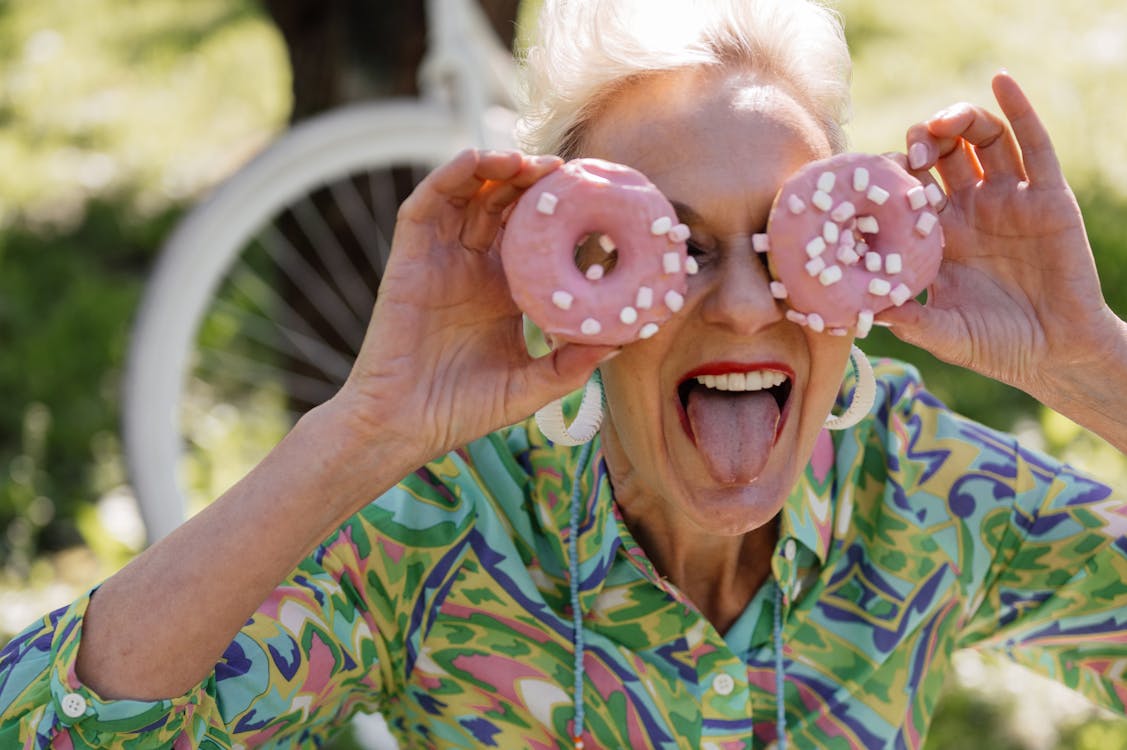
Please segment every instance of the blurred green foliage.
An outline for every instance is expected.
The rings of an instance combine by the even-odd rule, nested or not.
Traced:
[[[8,0],[0,4],[0,268],[0,492],[0,581],[26,579],[36,553],[86,542],[105,551],[113,550],[98,522],[93,503],[124,482],[118,433],[120,376],[131,317],[153,257],[184,202],[246,158],[284,122],[288,109],[288,71],[283,44],[254,0],[145,0]]]

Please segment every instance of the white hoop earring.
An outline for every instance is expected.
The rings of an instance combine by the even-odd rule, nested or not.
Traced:
[[[588,442],[593,439],[600,429],[604,414],[603,403],[604,396],[599,374],[597,370],[586,383],[583,397],[572,425],[567,425],[562,407],[562,399],[556,399],[535,412],[535,420],[542,434],[558,446],[577,446]]]
[[[835,416],[831,413],[825,420],[825,428],[833,430],[839,430],[846,429],[855,425],[867,415],[875,402],[876,390],[875,376],[871,365],[864,352],[854,345],[851,350],[850,357],[857,376],[857,380],[851,401],[846,410],[839,416]]]

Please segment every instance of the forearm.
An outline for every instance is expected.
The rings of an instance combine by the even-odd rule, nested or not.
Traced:
[[[1029,392],[1046,405],[1099,436],[1123,452],[1127,454],[1127,324],[1116,317],[1105,333],[1093,345],[1091,350],[1096,353],[1092,361],[1065,367],[1050,368],[1037,389]]]
[[[207,677],[232,638],[270,593],[316,545],[366,502],[389,488],[414,467],[401,441],[362,445],[340,428],[330,405],[307,415],[261,464],[217,501],[106,582],[94,596],[86,616],[77,672],[83,681],[105,698],[155,699],[178,696]]]

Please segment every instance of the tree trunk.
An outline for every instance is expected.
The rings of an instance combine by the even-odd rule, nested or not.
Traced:
[[[412,95],[417,92],[416,71],[424,53],[426,40],[425,4],[423,0],[264,0],[264,5],[280,30],[288,48],[293,74],[293,122],[344,103],[383,97]],[[519,0],[478,0],[502,42],[511,49],[514,40]]]
[[[426,48],[425,0],[262,0],[286,41],[292,69],[293,91],[292,123],[348,103],[417,93],[416,73]],[[393,207],[406,198],[423,172],[405,165],[352,176],[350,189],[362,199],[381,235],[391,238],[394,228],[394,211],[374,204],[386,202]],[[356,351],[356,342],[348,341],[326,321],[321,306],[307,290],[313,285],[306,277],[295,281],[281,274],[272,283],[285,301],[284,309],[276,312],[288,327],[313,331],[318,338],[350,358]],[[333,192],[321,189],[310,196],[307,205],[316,208],[335,238],[334,243],[354,267],[372,269],[360,275],[374,300],[383,269],[373,268]],[[300,255],[309,273],[329,278],[325,264],[295,213],[286,210],[274,223],[284,241]],[[316,400],[302,394],[301,381],[325,379],[323,373],[297,358],[286,358],[280,368],[291,375],[285,385],[291,412],[299,415],[316,405]],[[502,42],[511,49],[514,40],[518,0],[479,0]],[[386,201],[374,201],[372,195],[387,194]]]

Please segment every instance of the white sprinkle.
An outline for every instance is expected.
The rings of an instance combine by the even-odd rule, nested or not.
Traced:
[[[854,265],[860,260],[860,256],[850,247],[842,246],[837,253],[837,259],[845,265]]]
[[[595,281],[602,279],[605,273],[605,270],[603,266],[599,264],[593,264],[586,269],[585,276],[588,280]]]
[[[831,221],[824,222],[822,236],[827,244],[833,244],[837,243],[840,237],[840,229],[838,225]]]
[[[912,297],[911,289],[902,283],[890,291],[889,298],[897,307],[903,305],[906,301]]]
[[[816,332],[822,332],[825,328],[824,321],[821,316],[815,313],[812,313],[807,316],[807,324],[810,328],[812,330]]]
[[[902,258],[900,254],[896,253],[888,253],[884,259],[884,264],[885,272],[890,275],[901,273],[903,269]]]
[[[667,234],[668,238],[673,242],[684,242],[688,240],[691,235],[691,231],[688,226],[682,223],[678,223],[671,228]]]
[[[586,318],[581,324],[580,330],[583,334],[591,336],[599,334],[601,331],[601,324],[596,320],[592,318]]]
[[[539,213],[547,215],[553,215],[559,200],[557,196],[549,192],[545,192],[540,194],[538,199],[536,208]]]
[[[821,272],[818,277],[820,282],[823,286],[830,286],[841,281],[843,273],[840,267],[836,266],[830,266]]]
[[[856,245],[856,238],[851,227],[841,234],[840,242],[842,246],[852,248]]]
[[[815,277],[819,275],[826,267],[824,260],[820,256],[814,258],[805,264],[805,268],[810,276]]]
[[[678,273],[681,269],[680,253],[675,251],[664,253],[662,259],[663,270],[667,274],[673,274]]]
[[[839,337],[843,337],[848,335],[848,329],[836,327],[828,330],[828,333],[833,336]]]
[[[924,237],[928,236],[936,226],[938,219],[935,214],[928,212],[923,212],[919,217],[914,228],[917,233]]]
[[[912,210],[918,210],[924,207],[928,202],[923,185],[917,185],[907,190],[906,195],[909,205]]]
[[[665,304],[672,312],[676,313],[682,309],[684,302],[684,297],[675,290],[669,290],[664,297]]]
[[[864,255],[865,266],[868,271],[875,273],[880,272],[882,268],[882,258],[879,253],[873,252],[869,252]]]
[[[874,315],[872,311],[868,310],[862,310],[858,315],[856,327],[856,335],[860,338],[865,338],[871,330],[874,319]]]
[[[891,284],[886,279],[874,278],[870,280],[868,288],[869,293],[875,296],[887,296],[891,290]]]
[[[795,194],[791,194],[788,198],[788,208],[792,214],[798,215],[805,211],[806,205],[804,201]]]
[[[843,223],[854,217],[856,210],[854,204],[848,201],[844,201],[833,209],[831,213],[831,218],[838,222]]]
[[[777,299],[785,299],[788,295],[785,285],[783,283],[776,281],[771,281],[769,286],[772,296]]]
[[[806,244],[805,250],[808,256],[812,258],[819,256],[826,250],[826,241],[821,237],[816,237]]]
[[[663,216],[654,220],[651,225],[651,233],[656,236],[664,235],[668,233],[673,226],[673,220],[667,216]]]
[[[823,211],[829,211],[833,205],[832,197],[826,192],[819,190],[812,195],[811,203],[817,208]]]
[[[692,256],[686,257],[684,269],[687,275],[694,275],[699,272],[699,266],[696,260]]]
[[[651,308],[653,304],[653,289],[646,286],[640,286],[636,294],[635,307],[638,309],[647,310]]]
[[[867,234],[875,234],[879,232],[879,225],[877,219],[872,216],[863,216],[858,218],[857,223],[857,229],[861,232]]]
[[[944,200],[945,196],[942,190],[935,183],[929,183],[925,188],[925,194],[929,203],[933,208],[937,208]]]
[[[859,255],[864,256],[869,250],[869,246],[865,241],[861,240],[862,241],[858,241],[854,249]]]
[[[822,191],[828,193],[832,191],[836,182],[836,177],[834,173],[830,172],[824,172],[819,177],[816,184],[819,191]]]
[[[855,169],[853,176],[853,186],[854,190],[861,192],[865,191],[869,185],[870,175],[868,170],[862,166]]]
[[[867,199],[878,205],[883,205],[889,197],[889,192],[876,185],[872,185],[867,192]]]
[[[807,316],[794,310],[786,310],[785,317],[790,321],[803,326],[807,325]]]
[[[553,292],[551,300],[553,304],[560,309],[565,310],[569,310],[574,300],[573,296],[569,293],[565,291],[560,290]]]
[[[639,332],[639,339],[648,339],[657,333],[659,329],[658,325],[654,323],[644,324]]]
[[[769,236],[764,233],[757,233],[752,235],[752,245],[754,250],[758,253],[764,253],[769,251],[770,247]]]
[[[616,250],[616,245],[609,235],[605,234],[599,235],[598,242],[599,246],[608,254]]]
[[[632,325],[638,320],[638,312],[632,307],[626,305],[620,312],[619,318],[621,322],[627,325]]]

